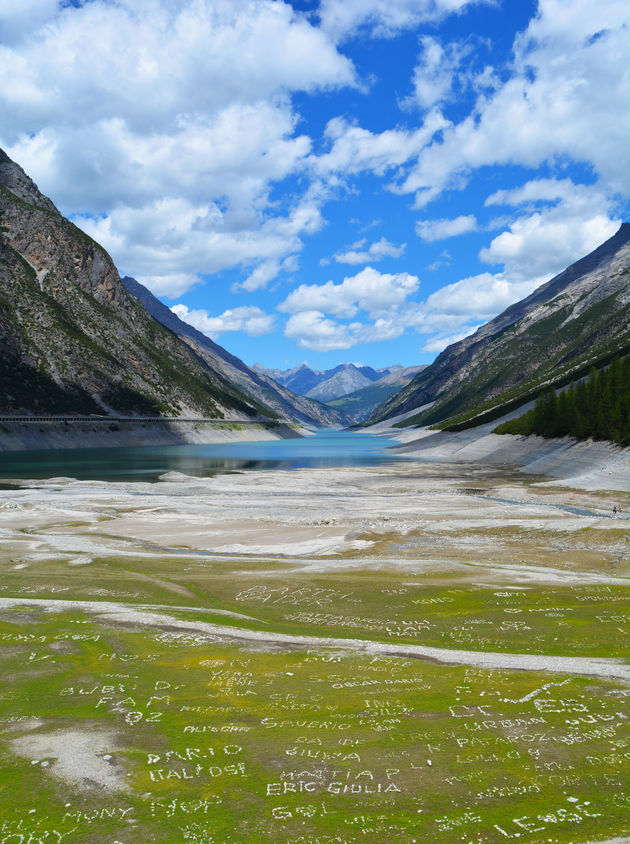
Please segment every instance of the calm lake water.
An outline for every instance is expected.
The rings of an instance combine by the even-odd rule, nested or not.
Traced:
[[[245,470],[290,469],[314,467],[371,466],[407,459],[387,452],[387,447],[396,444],[394,439],[353,432],[325,430],[304,438],[269,441],[151,447],[107,448],[46,450],[0,453],[0,478],[7,480],[14,478],[41,479],[55,477],[69,477],[82,480],[155,481],[164,473],[172,471],[200,477]]]

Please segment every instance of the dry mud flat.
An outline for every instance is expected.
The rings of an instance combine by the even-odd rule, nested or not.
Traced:
[[[630,834],[630,549],[627,493],[569,488],[495,464],[434,461],[355,469],[249,473],[201,479],[169,474],[156,484],[108,484],[55,479],[3,491],[0,507],[0,655],[4,683],[0,697],[0,842],[329,842],[585,842],[627,841]]]

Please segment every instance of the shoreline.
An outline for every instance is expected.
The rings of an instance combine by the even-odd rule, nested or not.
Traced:
[[[522,412],[524,407],[515,412],[492,422],[458,432],[439,431],[428,428],[399,428],[392,425],[417,412],[417,409],[373,426],[361,428],[364,432],[396,437],[401,443],[391,447],[393,452],[428,460],[453,464],[464,463],[492,467],[512,467],[526,475],[544,476],[549,484],[565,484],[576,489],[629,492],[630,488],[630,448],[624,448],[608,441],[580,441],[573,438],[545,438],[533,435],[529,436],[492,433],[498,424]]]

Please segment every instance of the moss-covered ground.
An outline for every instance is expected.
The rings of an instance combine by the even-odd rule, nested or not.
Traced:
[[[608,584],[520,588],[442,583],[396,572],[353,571],[328,575],[278,572],[278,564],[251,566],[156,559],[126,562],[105,559],[72,569],[52,560],[38,570],[12,570],[3,577],[0,596],[22,597],[23,604],[2,610],[0,628],[2,761],[0,777],[1,841],[166,842],[472,841],[593,841],[629,830],[630,689],[594,678],[440,665],[415,659],[354,654],[324,647],[294,651],[235,644],[194,630],[194,619],[250,629],[521,653],[627,657],[630,626],[628,587]],[[96,619],[91,612],[55,611],[55,599],[166,607],[169,615],[191,621],[190,631]],[[115,787],[99,782],[99,765],[111,766]],[[49,611],[28,603],[34,598],[49,598]],[[62,746],[47,752],[42,736]],[[70,774],[59,756],[70,755]]]
[[[322,648],[292,652],[239,648],[204,635],[94,623],[88,613],[12,611],[3,613],[1,661],[5,687],[0,703],[2,734],[0,797],[3,806],[0,841],[178,842],[455,841],[493,842],[508,839],[562,842],[595,840],[628,829],[630,734],[628,689],[593,679],[441,666],[425,661],[357,655]],[[54,756],[42,752],[36,738],[57,735],[62,745]],[[100,785],[99,770],[105,763],[117,777],[115,788]],[[80,736],[108,739],[82,746]],[[69,773],[57,758],[69,755]]]
[[[522,509],[492,527],[463,506],[448,524],[425,510],[399,527],[389,517],[350,528],[368,544],[299,559],[255,553],[165,552],[165,540],[129,539],[129,518],[145,519],[154,499],[157,527],[161,514],[158,485],[139,505],[129,493],[112,518],[111,503],[84,487],[92,509],[47,506],[62,499],[43,496],[36,513],[22,491],[6,490],[7,504],[0,546],[0,844],[137,844],[151,842],[320,844],[414,842],[489,844],[506,841],[586,844],[630,836],[630,685],[588,672],[588,660],[628,660],[630,653],[630,590],[627,522],[584,516],[584,524],[553,522]],[[409,655],[410,644],[483,654],[485,662],[449,664]],[[537,659],[531,670],[493,668],[492,653],[530,655]],[[568,674],[549,669],[551,657],[582,659]],[[331,639],[363,640],[362,649],[345,649]],[[302,643],[281,641],[282,635],[311,637]],[[228,530],[218,516],[208,530]]]

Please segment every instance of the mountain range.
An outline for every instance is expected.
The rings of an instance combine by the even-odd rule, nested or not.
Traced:
[[[254,364],[253,370],[272,378],[278,383],[299,394],[322,401],[326,401],[346,395],[375,382],[397,370],[401,370],[403,366],[394,366],[376,370],[371,367],[350,363],[342,363],[328,370],[314,370],[305,363],[289,370],[271,369],[259,364]]]
[[[419,409],[402,424],[438,424],[452,430],[489,421],[541,394],[546,388],[563,386],[587,374],[590,368],[604,366],[617,354],[630,350],[630,224],[624,222],[616,234],[595,250],[481,327],[470,336],[446,348],[431,365],[417,375],[406,387],[376,408],[368,421],[375,422]]]
[[[419,372],[425,369],[427,365],[420,365],[411,367],[391,366],[389,374],[384,375],[376,381],[351,393],[327,401],[327,406],[342,412],[349,417],[354,425],[363,423],[378,406],[391,396],[397,394]]]
[[[343,414],[349,423],[357,424],[365,420],[376,407],[386,399],[396,393],[416,375],[425,366],[405,367],[398,364],[378,369],[354,363],[343,363],[327,370],[314,370],[305,363],[289,370],[271,369],[255,363],[253,369],[263,377],[267,377],[289,388],[294,392],[325,403],[331,408]]]
[[[132,278],[122,282],[111,258],[103,248],[63,216],[21,168],[0,149],[0,393],[3,414],[69,414],[165,416],[296,421],[316,425],[340,425],[347,421],[344,415],[321,404],[291,393],[249,369],[243,362],[179,319]]]
[[[522,405],[548,389],[562,387],[630,350],[630,224],[624,223],[611,239],[464,339],[447,347],[428,368],[393,366],[377,369],[347,362],[321,372],[304,365],[288,370],[270,370],[258,364],[252,368],[179,318],[132,277],[121,279],[110,256],[102,247],[64,217],[21,168],[0,149],[0,412],[11,415],[76,414],[276,420],[337,427],[366,419],[369,423],[406,414],[405,424],[435,424],[453,430],[486,422]]]

